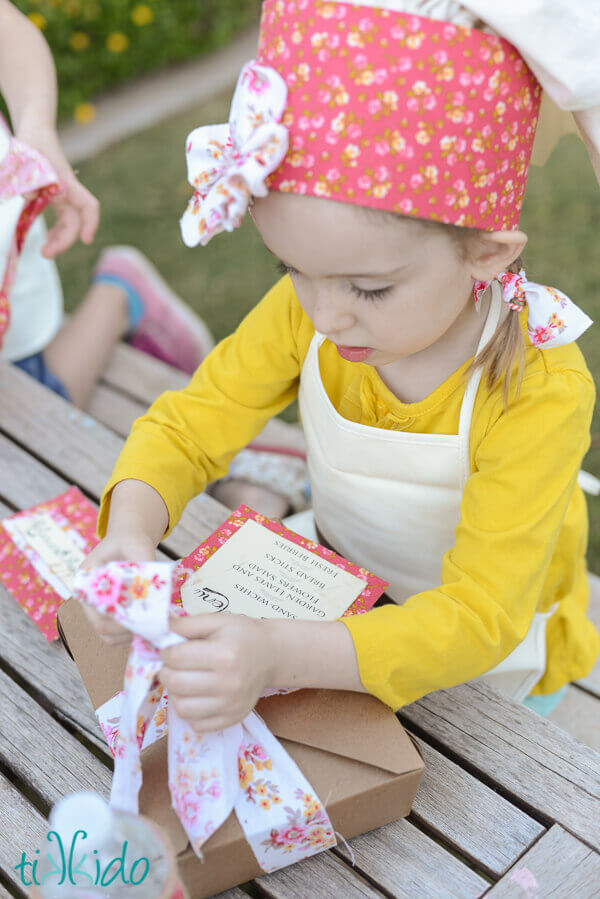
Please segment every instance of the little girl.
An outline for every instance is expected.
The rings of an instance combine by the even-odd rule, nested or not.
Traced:
[[[197,192],[182,220],[183,239],[192,246],[238,225],[249,200],[254,221],[268,249],[279,259],[284,276],[230,337],[216,347],[183,392],[165,394],[136,422],[104,493],[98,524],[104,540],[89,557],[88,566],[116,559],[152,560],[159,540],[176,524],[188,500],[225,472],[232,457],[298,395],[312,483],[314,521],[289,522],[389,581],[388,603],[361,615],[329,623],[253,619],[232,615],[195,615],[172,624],[188,641],[163,651],[162,678],[177,709],[200,732],[218,730],[243,718],[266,686],[335,688],[371,692],[395,710],[434,690],[482,677],[510,696],[550,711],[568,682],[589,673],[598,652],[599,636],[587,618],[586,508],[576,477],[588,443],[595,388],[575,340],[591,322],[562,292],[528,281],[518,259],[527,239],[518,222],[540,98],[540,85],[515,48],[457,4],[420,3],[369,0],[361,5],[316,0],[265,0],[257,62],[246,65],[238,83],[229,125],[197,129],[188,139],[188,168]],[[112,641],[122,639],[118,627],[94,615],[99,631]]]

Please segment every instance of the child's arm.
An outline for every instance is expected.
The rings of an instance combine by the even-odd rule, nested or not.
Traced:
[[[57,222],[49,232],[43,251],[48,258],[65,251],[79,235],[84,243],[91,243],[97,229],[99,217],[99,205],[97,200],[77,179],[62,150],[56,131],[56,107],[57,97],[55,68],[49,47],[38,28],[7,0],[0,0],[0,90],[8,105],[16,137],[37,150],[49,160],[63,184],[65,190],[54,199],[52,204],[57,214]]]

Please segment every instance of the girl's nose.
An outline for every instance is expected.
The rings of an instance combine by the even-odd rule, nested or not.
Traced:
[[[340,297],[335,289],[315,289],[313,293],[310,316],[317,331],[330,336],[347,331],[355,324],[356,319],[350,305],[352,301],[348,298]]]

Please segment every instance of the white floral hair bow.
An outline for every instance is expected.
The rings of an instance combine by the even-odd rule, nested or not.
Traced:
[[[251,61],[242,69],[234,95],[228,124],[199,127],[187,137],[186,150],[188,179],[195,192],[180,222],[183,241],[188,246],[205,245],[217,234],[224,230],[231,231],[240,225],[252,196],[263,197],[269,193],[264,180],[282,163],[288,148],[288,131],[280,122],[286,105],[287,87],[281,76],[273,69]]]
[[[136,814],[142,778],[140,751],[149,741],[144,739],[158,708],[167,706],[169,788],[173,806],[196,854],[201,856],[201,847],[234,810],[259,864],[263,871],[272,871],[336,845],[335,831],[319,799],[299,768],[255,712],[251,712],[241,723],[199,738],[168,701],[157,674],[162,666],[159,650],[186,640],[168,630],[169,613],[186,614],[172,602],[173,577],[183,570],[168,562],[127,563],[114,562],[88,571],[78,571],[74,584],[74,596],[113,618],[134,634],[122,692],[111,746],[115,760],[110,802],[116,807]],[[115,715],[114,698],[106,704]],[[102,706],[97,715],[102,723]]]
[[[513,310],[519,312],[527,305],[527,328],[532,345],[538,348],[550,348],[574,342],[594,323],[567,295],[557,289],[526,280],[526,272],[523,268],[518,274],[506,271],[499,274],[496,279],[502,284],[502,300]],[[475,301],[477,305],[491,281],[475,281],[474,288]]]

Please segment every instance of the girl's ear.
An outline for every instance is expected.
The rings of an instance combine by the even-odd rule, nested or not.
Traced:
[[[491,280],[513,263],[521,254],[527,242],[527,235],[520,231],[499,231],[495,232],[480,232],[472,238],[467,248],[467,255],[471,276],[474,280],[487,281]]]

